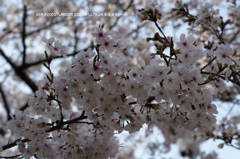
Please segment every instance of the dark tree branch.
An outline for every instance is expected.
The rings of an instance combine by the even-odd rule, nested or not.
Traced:
[[[131,32],[126,35],[126,37],[128,37],[132,35],[134,33],[138,34],[139,29],[143,28],[146,24],[145,22],[144,24],[140,25],[138,25],[136,29],[132,30]]]
[[[26,37],[28,36],[32,36],[31,35],[42,31],[46,29],[48,29],[54,25],[57,24],[59,24],[66,21],[66,19],[61,19],[61,20],[54,22],[53,22],[50,24],[42,27],[30,32],[26,33]]]
[[[131,0],[129,4],[126,8],[127,9],[123,9],[122,15],[123,14],[130,8],[134,1],[135,0]],[[109,27],[110,29],[110,30],[117,25],[118,22],[121,16],[119,16],[118,18],[117,16],[116,22],[115,20],[114,24]]]
[[[230,68],[230,69],[232,72],[230,77],[233,77],[232,81],[235,81],[232,83],[234,83],[240,86],[239,77],[238,78],[236,72],[235,74],[233,69],[231,65]],[[229,80],[230,80],[230,79],[229,78]]]
[[[26,102],[26,104],[22,106],[22,107],[18,110],[23,111],[28,107],[28,102]]]
[[[225,77],[220,75],[218,75],[214,73],[201,71],[201,74],[211,75],[216,76],[224,80],[225,80]],[[233,79],[231,79],[232,75],[229,77],[228,76],[228,80],[237,85],[240,86],[240,83],[237,79],[237,81]]]
[[[169,41],[165,35],[162,30],[157,23],[157,21],[154,21],[155,24],[158,29],[164,37],[167,42],[169,42]]]
[[[222,37],[223,33],[223,29],[221,34],[219,34],[219,32],[210,25],[209,26],[217,37],[222,44],[226,44],[225,43]]]
[[[38,90],[38,86],[34,83],[24,71],[24,70],[19,67],[18,67],[11,61],[9,57],[7,57],[5,53],[4,53],[2,49],[0,49],[0,53],[11,66],[14,70],[17,75],[30,87],[33,92],[37,91]]]
[[[20,140],[22,139],[18,139],[13,142],[6,145],[2,146],[2,150],[5,150],[13,147],[17,145],[17,142],[23,142],[24,143],[29,141],[31,140],[26,139]]]
[[[10,113],[9,105],[7,101],[6,97],[3,90],[2,91],[2,87],[0,83],[0,92],[3,100],[4,106],[4,107],[6,110],[8,118],[8,120],[11,120],[12,119],[10,115],[11,111]]]
[[[27,23],[26,25],[27,17],[27,7],[25,4],[23,7],[23,11],[22,26],[22,39],[21,37],[23,48],[22,54],[23,56],[22,61],[22,65],[24,65],[26,60],[26,48],[27,50],[25,38],[26,38],[26,27]]]
[[[236,39],[240,32],[240,30],[237,30],[237,31],[234,35],[228,42],[229,43],[231,43]]]
[[[78,29],[78,25],[75,24],[74,33],[74,51],[72,52],[77,52],[77,47],[78,41],[79,39],[77,35]]]
[[[38,65],[48,61],[48,59],[43,59],[35,62],[29,63],[19,67],[19,69],[26,69],[32,66]],[[75,55],[81,51],[78,51],[71,54],[68,54],[67,57],[70,57]],[[63,56],[56,56],[52,58],[54,59],[52,60],[57,59],[63,58]]]
[[[14,158],[12,159],[20,158],[18,157],[22,158],[20,153],[19,155],[11,156],[0,156],[0,158],[7,159]]]
[[[74,119],[70,120],[64,122],[64,121],[60,123],[56,126],[53,127],[48,130],[45,131],[47,132],[51,132],[58,129],[61,129],[64,125],[69,124],[75,123],[79,120],[87,119],[87,116],[83,115],[85,114],[85,111],[83,111],[81,115],[81,116],[78,117]]]
[[[217,57],[214,57],[213,59],[209,61],[206,65],[201,68],[200,71],[202,71],[214,61]]]
[[[44,59],[30,63],[24,64],[26,65],[19,66],[19,69],[26,69],[32,66],[38,65],[48,61],[48,59]],[[83,49],[83,51],[87,51],[88,48],[92,48],[93,50],[94,46],[92,41],[91,43],[87,48]],[[67,57],[70,57],[75,55],[79,53],[81,51],[77,51],[70,54],[67,54]],[[55,59],[63,58],[63,56],[57,56],[53,57],[53,61]]]
[[[3,34],[0,38],[1,41],[3,38],[11,33],[16,33],[12,31],[19,26],[20,26],[20,23],[18,23],[12,28],[14,29],[9,29],[4,33],[6,34]]]

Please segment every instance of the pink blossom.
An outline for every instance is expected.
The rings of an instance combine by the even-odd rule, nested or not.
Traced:
[[[224,64],[225,63],[229,65],[233,64],[232,63],[232,61],[229,57],[234,53],[234,50],[230,47],[226,45],[222,45],[224,44],[220,45],[219,45],[217,49],[214,53],[217,57],[217,61]]]
[[[104,37],[102,44],[99,48],[100,51],[105,51],[105,50],[109,52],[110,53],[111,53],[115,50],[114,49],[113,45],[115,45],[113,41],[108,37],[106,37],[105,39]]]
[[[97,28],[95,33],[92,33],[93,36],[96,37],[95,42],[98,44],[103,44],[104,43],[104,39],[108,36],[107,35],[103,33],[103,29],[100,27]]]
[[[185,35],[186,34],[181,34],[180,38],[180,42],[177,42],[177,46],[181,49],[182,52],[190,51],[194,49],[195,47],[193,44],[195,41],[194,37],[190,35],[191,36],[188,36],[186,40]]]

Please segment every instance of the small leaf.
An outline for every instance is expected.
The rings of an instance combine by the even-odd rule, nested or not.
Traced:
[[[95,67],[95,63],[96,63],[98,55],[96,55],[93,60],[93,67]]]
[[[47,60],[49,57],[46,50],[45,51],[45,56]]]

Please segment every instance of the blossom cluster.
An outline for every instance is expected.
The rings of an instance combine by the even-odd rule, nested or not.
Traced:
[[[48,44],[48,47],[53,55],[57,56],[58,54],[58,56],[61,55],[66,58],[67,57],[66,55],[67,47],[61,44],[61,42],[57,40],[56,42],[53,37],[49,39],[44,39],[43,41]],[[53,44],[54,42],[54,46]]]
[[[199,25],[197,24],[203,25],[208,27],[209,24],[212,28],[217,29],[219,25],[221,22],[220,18],[218,14],[219,14],[219,9],[215,9],[213,8],[213,4],[207,3],[204,5],[200,6],[199,10],[198,8],[197,10],[197,14],[198,20],[197,18],[196,24]]]
[[[176,48],[177,52],[176,59],[172,59],[168,65],[163,63],[158,63],[157,56],[152,56],[147,65],[142,59],[138,67],[124,68],[127,59],[123,56],[117,57],[112,54],[117,52],[121,55],[121,50],[127,47],[119,41],[115,41],[103,31],[103,27],[99,26],[92,35],[95,37],[96,47],[96,52],[90,49],[80,52],[77,57],[72,59],[72,63],[64,70],[60,70],[58,76],[51,75],[38,83],[39,89],[34,97],[30,97],[29,104],[33,109],[37,116],[30,116],[25,112],[16,112],[8,126],[16,137],[23,139],[17,143],[20,151],[26,159],[34,155],[40,158],[66,158],[72,155],[72,158],[100,158],[115,157],[118,152],[119,145],[118,141],[114,135],[115,131],[121,132],[124,130],[132,133],[137,131],[141,128],[143,124],[153,124],[160,127],[167,124],[175,130],[182,128],[189,130],[197,129],[201,132],[205,132],[210,129],[216,122],[216,118],[214,114],[218,113],[216,107],[212,102],[213,91],[210,88],[206,87],[208,78],[203,77],[199,68],[195,65],[198,60],[206,55],[216,57],[219,62],[231,64],[228,58],[232,53],[228,46],[219,45],[207,54],[192,36],[186,37],[182,34]],[[53,43],[55,39],[51,38],[45,41],[49,46]],[[65,112],[73,110],[77,110],[69,115]],[[59,47],[59,52],[64,51],[64,47]],[[50,61],[49,65],[44,64],[50,71]],[[218,89],[217,85],[213,85],[214,89]],[[224,51],[227,53],[225,57]]]
[[[176,0],[175,5],[174,3],[175,7],[173,10],[173,11],[177,11],[176,16],[180,16],[179,15],[183,16],[187,18],[187,20],[185,19],[186,22],[194,22],[194,25],[199,26],[206,28],[210,28],[216,30],[217,30],[221,23],[221,19],[219,15],[219,9],[214,9],[213,4],[207,3],[203,4],[205,5],[200,5],[200,7],[196,9],[197,13],[194,15],[192,15],[189,11],[188,5],[184,4],[183,4],[182,0]]]

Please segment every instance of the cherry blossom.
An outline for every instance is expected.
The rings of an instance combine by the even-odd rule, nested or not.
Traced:
[[[224,45],[219,45],[216,51],[215,50],[215,54],[217,57],[218,62],[222,63],[226,63],[226,64],[230,65],[232,64],[232,60],[229,58],[234,52],[232,48]]]
[[[194,40],[193,36],[186,37],[188,38],[186,40],[185,35],[186,34],[181,34],[180,38],[180,42],[177,42],[177,46],[184,52],[193,50],[194,48],[194,44],[193,46]]]
[[[178,74],[176,73],[172,73],[168,75],[167,75],[163,82],[164,87],[167,89],[172,90],[179,89],[180,87],[180,82],[178,76]]]
[[[114,51],[114,47],[112,47],[116,44],[108,37],[106,37],[104,38],[102,43],[104,43],[100,46],[99,50],[100,48],[100,51],[105,51],[105,50],[109,52],[110,53]]]
[[[105,41],[104,40],[107,36],[107,35],[103,33],[103,29],[100,27],[97,28],[95,33],[92,33],[93,36],[96,37],[96,41],[95,39],[96,43],[101,44]]]

